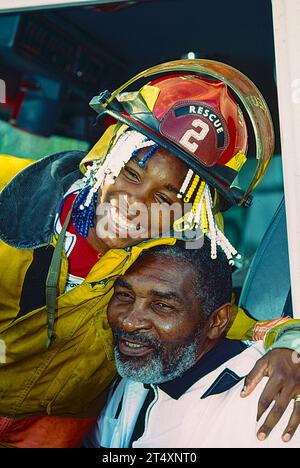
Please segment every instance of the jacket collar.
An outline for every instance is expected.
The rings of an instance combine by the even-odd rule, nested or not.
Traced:
[[[16,175],[0,193],[0,239],[13,247],[24,249],[34,249],[50,243],[52,239],[55,216],[60,202],[64,194],[75,181],[82,176],[78,166],[86,153],[81,151],[67,151],[48,156],[29,166]]]
[[[182,376],[170,381],[158,385],[158,387],[166,393],[172,398],[177,400],[199,380],[215,370],[220,366],[245,350],[247,347],[242,341],[223,339],[221,342],[206,354],[191,368],[186,371]],[[214,385],[214,393],[208,390],[202,397],[202,399],[212,394],[219,393],[227,386],[226,391],[229,384],[235,385],[242,377],[237,379],[231,374],[229,379],[227,372],[218,383],[220,388],[218,389]],[[226,379],[226,383],[225,385],[224,379]]]

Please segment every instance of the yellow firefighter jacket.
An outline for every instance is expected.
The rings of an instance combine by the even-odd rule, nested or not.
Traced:
[[[56,242],[53,232],[53,221],[63,194],[82,174],[78,171],[79,164],[85,154],[72,151],[49,156],[37,162],[6,156],[0,156],[0,206],[0,275],[0,415],[12,418],[20,418],[31,415],[45,414],[66,415],[70,414],[85,415],[98,414],[97,398],[110,385],[115,373],[112,349],[112,335],[106,318],[106,307],[112,295],[114,280],[125,272],[143,250],[161,244],[175,244],[175,239],[167,238],[147,241],[127,249],[111,249],[94,265],[83,283],[68,292],[64,292],[68,267],[67,257],[63,256],[60,274],[55,331],[57,338],[48,350],[45,345],[47,340],[47,313],[44,305],[20,314],[22,290],[28,274],[32,274],[35,256],[38,251],[50,249]],[[245,338],[246,331],[253,327],[255,322],[240,311],[234,324],[229,338]],[[34,280],[32,286],[32,297],[35,293]]]

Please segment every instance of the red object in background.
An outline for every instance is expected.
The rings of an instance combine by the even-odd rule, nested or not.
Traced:
[[[21,107],[29,91],[32,90],[39,92],[42,89],[34,83],[25,80],[20,83],[20,85],[19,90],[15,99],[13,102],[13,107],[11,116],[10,121],[13,124],[17,123],[16,122],[21,109]]]
[[[4,71],[1,70],[1,79],[3,79],[5,83],[6,89],[5,102],[0,102],[1,111],[1,115],[8,116],[5,118],[10,118],[13,111],[14,110],[19,93],[19,91],[21,76],[16,70],[12,71],[7,69]]]
[[[38,74],[25,76],[18,82],[18,86],[15,92],[15,97],[11,113],[9,117],[11,124],[16,127],[31,134],[47,137],[51,136],[54,132],[61,105],[60,99],[61,91],[61,82],[49,78]]]
[[[122,2],[115,2],[111,4],[107,5],[95,6],[87,7],[88,9],[92,9],[101,12],[110,12],[115,11],[132,6],[135,4],[140,3],[144,3],[150,0],[130,0],[132,1]]]

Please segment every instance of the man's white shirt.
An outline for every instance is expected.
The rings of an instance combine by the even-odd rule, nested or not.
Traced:
[[[248,398],[241,398],[240,393],[244,384],[244,378],[264,352],[263,345],[259,343],[247,349],[196,381],[180,395],[176,387],[172,396],[164,389],[164,385],[151,385],[154,392],[154,397],[147,409],[144,419],[145,428],[143,434],[131,444],[132,435],[139,414],[149,391],[143,384],[126,379],[122,379],[112,387],[108,402],[99,418],[95,427],[86,440],[85,447],[125,448],[130,446],[137,448],[300,448],[300,429],[289,443],[284,443],[281,438],[293,409],[293,402],[291,402],[287,411],[266,440],[260,443],[255,435],[266,417],[268,412],[256,423],[258,401],[266,383],[266,377]]]

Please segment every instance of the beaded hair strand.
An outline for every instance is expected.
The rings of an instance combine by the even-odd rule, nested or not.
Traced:
[[[193,171],[189,169],[182,185],[177,195],[179,199],[183,199],[185,203],[189,203],[194,195],[194,199],[191,211],[175,222],[173,227],[175,231],[183,231],[189,229],[196,229],[200,227],[203,233],[209,237],[211,242],[211,258],[214,259],[217,257],[217,246],[220,246],[226,255],[229,262],[232,266],[234,263],[234,257],[238,259],[241,257],[218,226],[213,211],[214,204],[212,198],[210,189],[208,185],[205,181],[201,181],[199,176],[195,175]]]
[[[116,179],[120,173],[122,169],[131,158],[136,156],[137,152],[146,147],[151,147],[139,163],[140,167],[144,167],[148,159],[154,154],[158,147],[156,143],[146,137],[142,134],[134,130],[128,130],[123,133],[112,147],[104,160],[96,160],[88,167],[83,180],[84,187],[78,195],[73,206],[72,219],[77,232],[81,235],[86,238],[91,227],[94,227],[95,211],[99,191],[105,183],[114,184]]]

